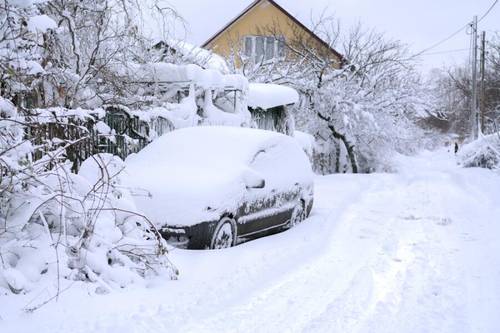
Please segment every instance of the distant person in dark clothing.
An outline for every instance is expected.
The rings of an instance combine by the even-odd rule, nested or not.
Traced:
[[[458,143],[456,142],[455,141],[454,151],[456,155],[459,149]]]

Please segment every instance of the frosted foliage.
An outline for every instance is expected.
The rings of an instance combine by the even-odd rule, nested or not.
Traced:
[[[26,120],[10,102],[0,97],[0,259],[0,289],[17,294],[30,292],[44,285],[48,286],[59,280],[93,282],[100,290],[105,292],[134,283],[142,283],[146,278],[159,275],[165,278],[175,278],[177,273],[166,257],[166,245],[150,221],[138,213],[129,191],[122,186],[121,173],[125,165],[119,158],[108,154],[95,155],[83,162],[78,174],[71,173],[70,164],[56,158],[64,153],[64,145],[60,147],[61,142],[52,141],[44,142],[41,147],[47,154],[35,162],[28,157],[38,148],[25,140],[23,124]],[[51,286],[48,293],[55,294],[62,292],[58,282],[56,290]],[[103,131],[107,130],[102,123],[98,128]]]
[[[287,57],[281,60],[265,63],[253,63],[241,55],[236,55],[236,59],[244,62],[243,71],[251,81],[289,85],[299,92],[300,97],[293,110],[296,121],[296,129],[314,135],[318,143],[314,158],[316,171],[323,173],[340,172],[371,172],[379,170],[391,170],[391,156],[396,153],[413,154],[426,143],[423,130],[416,125],[428,106],[422,81],[413,61],[407,61],[408,55],[405,46],[399,42],[389,40],[382,34],[356,26],[345,32],[336,30],[335,26],[329,23],[336,22],[323,17],[323,21],[315,22],[315,26],[330,45],[343,55],[340,66],[338,57],[329,52],[325,53],[308,44],[299,34],[286,40]]]
[[[461,164],[466,167],[479,167],[491,169],[500,170],[500,132],[482,137],[477,140],[470,143],[461,148],[459,152],[459,159]]]

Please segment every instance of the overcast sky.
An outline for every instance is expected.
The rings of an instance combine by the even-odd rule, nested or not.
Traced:
[[[388,37],[400,40],[410,45],[413,52],[418,52],[445,38],[470,21],[474,15],[482,16],[494,2],[493,0],[359,0],[277,0],[277,2],[306,25],[310,22],[311,13],[316,16],[326,8],[340,20],[343,26],[348,26],[360,21],[366,26],[385,33]],[[200,45],[252,2],[252,0],[168,0],[178,11],[188,23],[187,40],[195,44]],[[445,53],[423,56],[423,70],[464,62],[468,57],[468,51],[457,51],[450,53]],[[453,50],[468,49],[470,38],[465,31],[428,53],[432,53]],[[495,31],[500,31],[500,2],[480,24],[479,29],[491,34]]]

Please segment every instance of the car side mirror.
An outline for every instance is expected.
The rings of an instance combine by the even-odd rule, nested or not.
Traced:
[[[245,185],[247,189],[261,189],[265,187],[265,180],[262,176],[255,172],[251,170],[247,170],[244,174],[243,176],[243,180]]]

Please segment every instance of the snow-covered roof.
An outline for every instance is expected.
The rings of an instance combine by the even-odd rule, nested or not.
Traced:
[[[244,76],[236,74],[223,74],[219,71],[214,69],[204,69],[199,66],[194,64],[184,65],[179,65],[161,62],[140,64],[129,64],[128,69],[120,65],[115,66],[117,73],[134,77],[136,81],[141,82],[178,83],[182,83],[186,85],[192,83],[200,87],[207,89],[223,89],[246,90],[248,85],[248,81]]]
[[[251,83],[249,85],[248,106],[252,108],[257,108],[268,109],[279,106],[289,105],[297,103],[299,99],[299,95],[295,89],[286,86],[274,84]]]
[[[223,57],[210,51],[181,40],[170,39],[166,41],[166,42],[170,48],[174,49],[181,54],[187,60],[202,66],[207,69],[216,70],[224,74],[230,73],[229,67]]]

